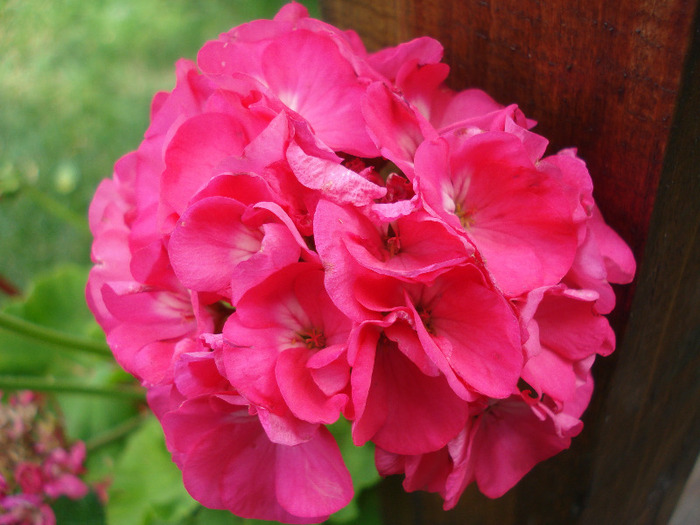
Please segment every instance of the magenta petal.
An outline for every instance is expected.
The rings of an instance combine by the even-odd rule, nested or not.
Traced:
[[[503,107],[484,91],[477,89],[468,89],[455,94],[450,93],[450,96],[433,115],[433,123],[443,134],[445,129],[463,121],[480,117],[503,109]]]
[[[374,272],[399,278],[424,282],[432,281],[438,273],[466,261],[470,253],[463,240],[447,229],[443,222],[417,214],[413,214],[399,219],[392,225],[393,236],[385,240],[380,238],[375,231],[374,236],[367,230],[374,229],[369,220],[365,219],[366,225],[362,228],[353,228],[351,224],[342,223],[346,229],[343,236],[348,252],[360,265]],[[392,241],[395,252],[391,251],[384,245]],[[367,235],[357,235],[366,231]]]
[[[595,206],[592,213],[592,217],[589,223],[592,233],[595,235],[606,270],[606,277],[609,282],[620,284],[626,284],[631,282],[634,276],[636,269],[636,263],[632,251],[616,232],[605,223],[599,209]]]
[[[357,300],[353,291],[358,274],[362,273],[362,268],[348,252],[343,239],[346,228],[350,228],[367,241],[367,246],[379,243],[379,236],[375,228],[368,228],[366,222],[359,220],[359,214],[351,213],[345,208],[325,200],[321,200],[318,204],[314,218],[314,227],[316,247],[325,269],[324,278],[324,287],[336,306],[353,320],[362,321],[368,317],[368,312]],[[344,221],[348,221],[347,227]]]
[[[230,390],[230,385],[226,379],[222,376],[216,366],[215,362],[214,353],[209,351],[193,351],[193,352],[182,354],[175,365],[174,379],[174,383],[178,391],[183,395],[190,398],[205,394],[213,394]]]
[[[548,173],[540,171],[533,164],[524,145],[516,136],[502,132],[485,132],[470,136],[451,135],[449,145],[442,141],[425,142],[416,154],[416,171],[423,175],[424,198],[429,207],[442,217],[458,231],[463,231],[474,244],[483,257],[498,286],[509,296],[516,296],[541,286],[557,284],[568,271],[574,259],[577,242],[577,230],[573,222],[570,198],[557,180],[552,179]],[[450,159],[446,165],[445,155]]]
[[[421,123],[419,115],[406,102],[390,91],[384,83],[376,82],[367,89],[367,93],[362,102],[362,112],[367,122],[369,132],[384,157],[392,161],[406,173],[412,172],[414,156],[417,149],[424,139],[424,129]]]
[[[274,223],[267,223],[262,226],[264,236],[259,251],[237,265],[230,274],[231,288],[231,300],[236,304],[247,290],[256,285],[261,283],[270,275],[277,271],[297,262],[301,251],[298,241],[287,225]]]
[[[589,293],[587,297],[584,293],[571,290],[560,292],[556,289],[549,293],[545,294],[535,315],[535,319],[539,326],[540,343],[570,361],[578,361],[595,354],[608,355],[615,349],[615,335],[606,318],[595,311],[594,302],[597,296]]]
[[[475,468],[476,481],[481,492],[491,498],[500,497],[513,486],[538,463],[568,448],[571,439],[559,437],[555,432],[551,420],[540,420],[532,411],[528,405],[518,398],[514,397],[495,406],[490,411],[483,414],[479,425],[475,427],[471,453]]]
[[[523,368],[522,377],[538,394],[545,393],[558,403],[572,399],[576,389],[576,375],[571,362],[564,359],[554,352],[544,349],[539,354],[529,359]]]
[[[309,122],[320,140],[334,149],[365,157],[376,156],[376,150],[368,135],[359,109],[360,99],[364,92],[364,86],[359,82],[351,64],[344,58],[331,38],[305,30],[296,30],[278,39],[267,47],[262,57],[262,67],[266,83],[285,104]]]
[[[313,517],[330,514],[347,505],[354,495],[350,475],[346,468],[335,440],[327,429],[322,427],[311,441],[291,447],[277,446],[276,494],[280,504],[293,515]]]
[[[238,314],[234,313],[229,318],[224,327],[224,336],[227,343],[217,357],[230,383],[253,404],[263,407],[273,412],[283,412],[283,402],[274,377],[274,368],[278,351],[272,345],[260,344],[264,337],[269,340],[275,338],[276,330],[269,334],[264,334],[259,330],[251,329],[245,326],[239,321]]]
[[[366,339],[355,363],[352,376],[353,398],[359,393],[358,399],[367,398],[362,405],[356,406],[356,419],[353,425],[353,439],[358,446],[370,439],[379,447],[397,454],[420,454],[441,448],[455,436],[464,425],[467,417],[467,404],[456,396],[443,376],[432,377],[424,375],[398,348],[397,344],[383,336],[377,336]]]
[[[424,346],[437,345],[452,369],[470,388],[488,397],[501,398],[510,395],[516,385],[523,362],[520,326],[510,306],[502,295],[487,286],[481,273],[474,266],[465,266],[442,275],[432,287],[416,288],[411,293],[414,297],[415,315],[419,324],[418,334]]]
[[[185,212],[172,234],[169,246],[170,259],[176,274],[182,283],[187,287],[194,290],[219,292],[226,291],[230,285],[231,274],[236,265],[257,253],[261,246],[263,233],[258,227],[250,227],[241,220],[246,207],[236,201],[225,197],[210,197],[197,202]]]
[[[245,173],[237,171],[230,173],[223,173],[214,177],[191,199],[190,204],[211,197],[227,197],[247,206],[251,206],[264,201],[270,201],[273,197],[273,193],[269,185],[262,176],[251,173]],[[225,170],[229,168],[229,163],[242,160],[239,157],[227,159],[220,167]]]
[[[223,114],[203,114],[192,118],[181,126],[169,144],[165,155],[166,169],[162,177],[162,196],[169,209],[164,209],[163,213],[175,212],[180,215],[188,202],[200,188],[204,186],[213,176],[218,175],[214,169],[222,160],[231,155],[240,155],[248,141],[247,131],[241,123],[231,116]]]
[[[256,411],[260,422],[267,436],[273,443],[286,446],[294,446],[305,443],[314,438],[319,426],[317,423],[312,423],[298,419],[288,410],[281,414],[275,414],[263,408],[257,407]]]
[[[272,275],[244,295],[238,303],[236,312],[230,316],[224,327],[224,338],[230,344],[223,348],[219,358],[232,385],[253,403],[280,417],[287,417],[287,409],[297,418],[307,422],[328,424],[335,421],[348,401],[344,391],[350,371],[344,354],[351,323],[332,303],[323,289],[323,273],[319,267],[306,263],[296,263]]]
[[[310,374],[315,383],[322,392],[328,396],[341,392],[348,385],[350,372],[347,361],[347,349],[345,343],[342,345],[335,345],[322,350],[318,352],[308,360],[307,365],[310,370]],[[328,357],[323,353],[329,353],[328,350],[332,350],[332,354],[336,354],[338,349],[343,352],[337,356],[332,361],[327,362]]]
[[[311,521],[321,521],[326,517],[300,517],[291,513],[279,503],[276,492],[278,464],[277,452],[280,447],[289,448],[270,442],[255,416],[248,415],[247,407],[236,404],[235,396],[200,397],[187,402],[163,417],[163,425],[183,472],[183,481],[189,493],[207,507],[227,510],[246,518],[273,520],[289,523],[307,523]]]
[[[310,15],[306,7],[301,4],[293,2],[283,6],[274,18],[274,22],[296,22]]]
[[[306,154],[296,143],[291,142],[287,151],[287,158],[291,168],[300,183],[308,188],[321,191],[325,197],[341,204],[350,204],[356,206],[362,206],[370,203],[375,199],[383,197],[386,191],[383,187],[376,185],[358,174],[333,161]]]
[[[275,372],[280,391],[290,409],[295,416],[303,420],[315,423],[331,424],[337,420],[347,401],[347,395],[336,392],[327,393],[321,390],[307,366],[307,361],[313,352],[306,348],[302,347],[285,350],[278,356]],[[345,379],[349,378],[347,365],[343,366]],[[342,384],[341,389],[346,385]]]
[[[434,64],[441,61],[443,54],[443,46],[436,40],[429,37],[420,37],[393,47],[386,48],[371,54],[368,60],[371,65],[390,80],[394,80],[402,66],[407,63],[414,63],[417,65]]]

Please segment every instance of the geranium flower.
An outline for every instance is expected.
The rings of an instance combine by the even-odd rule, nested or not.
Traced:
[[[84,472],[85,444],[77,441],[70,447],[66,442],[63,429],[55,415],[49,409],[45,398],[32,391],[22,391],[0,400],[0,448],[3,452],[0,468],[0,525],[51,525],[57,522],[49,503],[63,496],[73,499],[83,498],[90,489],[80,477]]]
[[[348,400],[346,390],[350,371],[346,355],[351,322],[331,301],[323,286],[323,273],[320,267],[298,262],[277,273],[242,297],[234,314],[229,317],[223,329],[224,340],[228,343],[220,354],[226,377],[250,402],[275,413],[280,405],[288,407],[295,417],[307,422],[330,424],[336,421]]]
[[[594,201],[591,177],[573,148],[546,156],[548,142],[515,104],[504,106],[479,89],[457,91],[444,85],[449,72],[439,43],[427,36],[369,54],[357,35],[310,18],[304,7],[292,2],[272,20],[258,20],[236,27],[202,46],[196,62],[178,61],[175,88],[154,98],[151,123],[139,148],[116,163],[113,178],[100,184],[90,209],[94,264],[86,296],[119,363],[147,387],[149,404],[163,425],[167,443],[189,492],[203,504],[251,518],[298,523],[320,522],[352,498],[351,482],[340,452],[327,427],[342,417],[350,421],[354,445],[375,443],[380,474],[405,474],[405,489],[439,492],[451,509],[471,481],[490,497],[502,495],[536,464],[564,449],[581,429],[580,417],[590,398],[593,360],[614,351],[614,335],[604,316],[614,305],[613,283],[630,282],[636,268],[629,248],[605,223]]]

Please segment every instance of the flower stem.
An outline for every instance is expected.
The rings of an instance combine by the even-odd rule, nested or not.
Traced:
[[[1,312],[0,313],[0,328],[4,328],[20,335],[47,343],[64,347],[70,349],[103,356],[112,356],[111,351],[104,343],[69,334],[33,323],[17,317]]]
[[[52,376],[20,376],[0,375],[0,390],[27,390],[73,394],[81,394],[132,399],[145,399],[143,390],[139,388],[110,386],[93,386],[57,379]]]
[[[86,441],[86,448],[89,453],[117,441],[127,435],[142,424],[148,416],[148,413],[142,413],[129,419],[114,427]]]
[[[40,190],[31,184],[25,184],[22,188],[26,195],[47,212],[68,223],[82,233],[89,234],[89,228],[87,220],[81,215],[75,212],[48,194]]]

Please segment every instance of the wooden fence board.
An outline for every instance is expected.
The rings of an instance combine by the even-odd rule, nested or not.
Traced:
[[[631,244],[640,265],[636,285],[618,289],[620,304],[611,319],[618,335],[618,352],[595,365],[596,393],[584,420],[585,428],[568,451],[536,467],[516,488],[498,500],[487,500],[470,487],[455,510],[444,514],[439,498],[426,494],[402,494],[399,478],[387,480],[382,488],[386,523],[406,524],[635,523],[667,523],[700,447],[700,266],[698,231],[700,216],[700,82],[698,78],[698,1],[692,0],[411,0],[321,0],[324,17],[337,26],[356,29],[371,50],[423,35],[433,36],[445,45],[445,60],[452,68],[450,83],[454,88],[481,87],[503,104],[517,102],[528,116],[541,122],[535,130],[549,138],[551,151],[574,145],[587,162],[596,186],[595,195],[606,219]]]

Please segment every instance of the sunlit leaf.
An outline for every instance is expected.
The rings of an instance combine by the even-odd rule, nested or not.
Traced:
[[[188,494],[183,486],[181,473],[172,461],[169,453],[165,448],[163,432],[158,422],[154,417],[149,417],[139,429],[130,436],[126,448],[115,466],[113,482],[109,489],[109,500],[107,506],[107,516],[109,525],[153,525],[157,523],[177,523],[190,515],[199,505]]]

